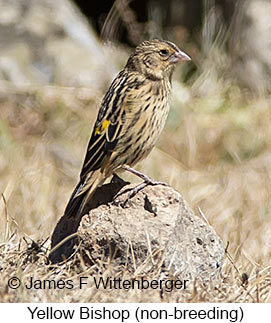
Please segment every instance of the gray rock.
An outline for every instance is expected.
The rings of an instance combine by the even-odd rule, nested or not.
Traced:
[[[100,248],[104,249],[106,253],[110,252],[124,264],[137,267],[137,274],[146,274],[151,272],[154,267],[161,266],[161,273],[165,272],[183,279],[200,279],[205,282],[217,277],[221,267],[224,255],[224,248],[221,240],[210,226],[194,214],[177,191],[168,186],[147,186],[124,205],[128,195],[128,190],[134,186],[130,185],[121,189],[114,201],[99,206],[92,209],[89,214],[83,217],[78,232],[79,236],[83,242],[83,248],[89,245],[92,250],[92,258],[96,259],[94,250],[98,250],[97,257],[100,253]]]
[[[70,0],[0,0],[0,80],[10,81],[17,86],[37,86],[51,84],[70,86],[87,86],[99,90],[105,82],[110,81],[116,72],[112,64],[105,64],[108,60],[109,54],[107,48],[98,41],[93,30],[79,10]]]
[[[271,92],[271,84],[270,80],[271,76],[271,40],[270,36],[271,26],[271,4],[270,0],[248,0],[244,2],[244,13],[243,22],[236,31],[236,43],[234,56],[235,56],[236,61],[234,61],[233,70],[234,74],[237,75],[243,84],[259,94],[263,94],[267,91]]]

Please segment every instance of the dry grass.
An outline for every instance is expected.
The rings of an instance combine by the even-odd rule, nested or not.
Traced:
[[[0,191],[2,195],[0,203],[1,250],[0,261],[1,280],[0,285],[0,300],[6,302],[24,302],[28,301],[51,302],[119,301],[172,302],[180,301],[199,302],[205,301],[240,302],[271,302],[271,255],[270,251],[271,239],[270,195],[271,189],[271,158],[270,97],[252,98],[235,86],[225,81],[218,82],[211,78],[207,85],[208,76],[203,73],[194,85],[184,88],[175,80],[172,107],[166,128],[157,147],[146,160],[137,167],[152,177],[167,182],[179,191],[197,213],[203,212],[208,220],[228,247],[232,260],[226,259],[221,274],[221,281],[205,286],[196,281],[187,292],[162,293],[150,291],[98,291],[92,286],[86,289],[58,290],[29,290],[21,288],[14,291],[6,287],[9,277],[16,276],[27,282],[30,276],[38,279],[73,279],[76,285],[80,275],[98,275],[134,278],[135,273],[123,268],[107,257],[97,264],[89,265],[79,256],[60,267],[50,267],[46,262],[49,244],[48,238],[62,213],[68,198],[77,180],[90,132],[102,94],[85,89],[51,87],[35,89],[15,89],[11,84],[0,83]],[[43,242],[30,246],[32,240]],[[158,275],[155,270],[149,278],[154,278]],[[248,275],[247,283],[244,273]]]

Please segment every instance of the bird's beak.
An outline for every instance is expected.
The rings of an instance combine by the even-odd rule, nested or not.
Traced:
[[[191,59],[188,55],[180,50],[176,52],[170,57],[170,61],[173,63],[176,63],[182,61],[190,61]]]

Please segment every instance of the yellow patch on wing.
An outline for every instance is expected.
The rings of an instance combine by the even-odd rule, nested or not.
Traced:
[[[101,134],[101,132],[105,130],[109,126],[110,122],[109,120],[104,120],[106,121],[103,121],[102,125],[96,128],[94,133],[95,137],[97,134]]]

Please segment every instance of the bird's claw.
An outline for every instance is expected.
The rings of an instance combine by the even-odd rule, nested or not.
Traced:
[[[159,185],[168,186],[168,184],[164,182],[152,180],[152,179],[146,176],[146,178],[147,180],[141,183],[130,189],[127,197],[124,201],[120,203],[121,207],[125,208],[126,206],[127,208],[127,204],[136,194],[147,186],[150,185],[154,186],[155,185]],[[116,199],[118,197],[117,195]],[[118,202],[120,201],[118,200],[117,200]],[[123,191],[122,193],[124,193]],[[115,199],[114,200],[115,202]]]

